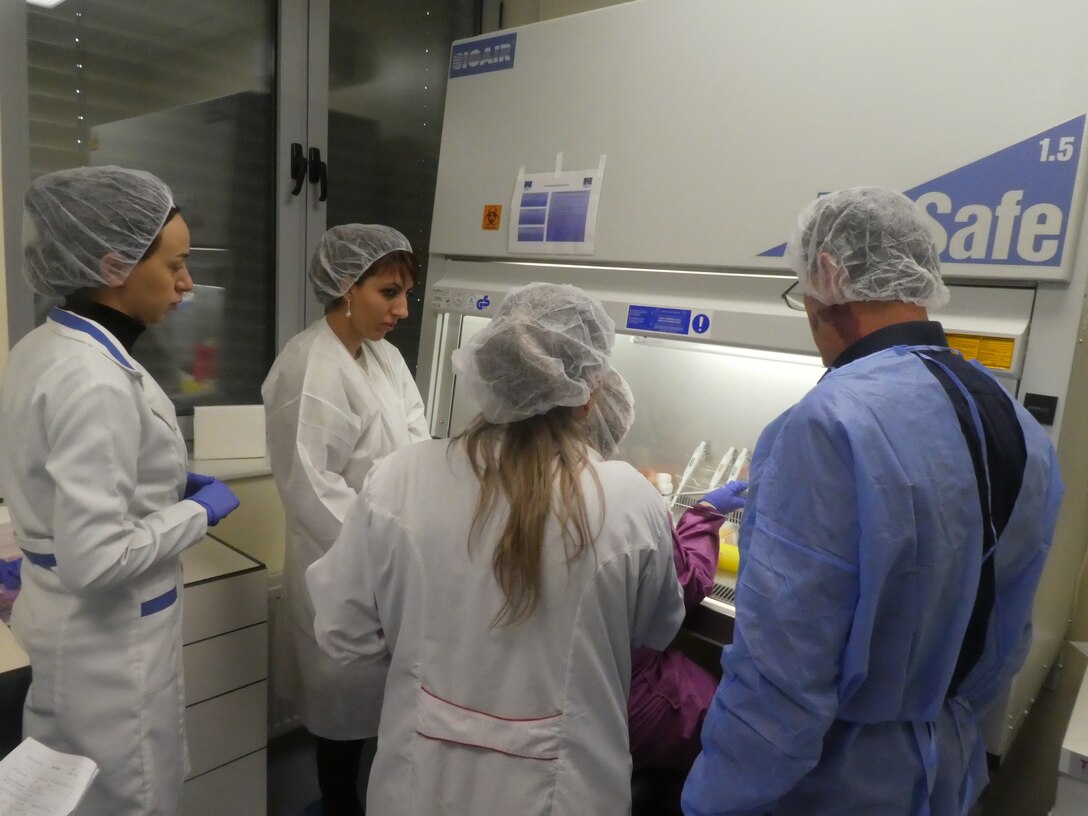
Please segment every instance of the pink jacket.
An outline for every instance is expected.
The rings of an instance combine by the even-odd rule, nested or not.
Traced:
[[[633,650],[631,690],[628,706],[631,751],[635,770],[646,768],[671,768],[687,773],[700,749],[699,736],[702,722],[718,684],[718,679],[675,649],[662,652],[647,648]],[[712,591],[717,568],[719,543],[718,532],[724,518],[711,507],[697,506],[685,512],[673,532],[675,568],[684,594],[685,607],[689,613]]]

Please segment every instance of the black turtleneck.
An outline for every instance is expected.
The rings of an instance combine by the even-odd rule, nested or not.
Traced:
[[[82,298],[67,298],[62,308],[73,313],[97,322],[113,335],[122,345],[127,353],[131,354],[135,342],[146,329],[146,325],[132,317],[112,308],[99,303]]]
[[[829,368],[839,368],[871,354],[897,346],[926,346],[947,347],[948,343],[941,324],[935,321],[909,321],[884,327],[873,332],[858,340],[841,352],[831,364]]]

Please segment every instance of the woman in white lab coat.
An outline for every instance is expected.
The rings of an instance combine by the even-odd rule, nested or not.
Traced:
[[[319,644],[340,662],[368,664],[392,657],[367,803],[368,816],[418,816],[500,814],[572,816],[629,814],[631,769],[626,712],[633,644],[665,648],[678,629],[685,611],[673,563],[671,528],[663,499],[644,477],[623,461],[608,462],[589,446],[586,418],[607,372],[615,328],[599,304],[571,285],[533,284],[508,294],[494,320],[453,357],[459,385],[475,391],[483,415],[455,440],[422,443],[396,453],[375,465],[332,550],[307,572]]]
[[[181,658],[181,553],[238,504],[228,487],[210,477],[187,473],[186,448],[169,398],[131,355],[132,345],[146,325],[162,320],[194,286],[186,266],[190,236],[166,186],[151,174],[114,167],[69,169],[40,177],[25,194],[24,274],[37,293],[65,297],[65,303],[12,349],[0,389],[0,481],[23,556],[22,589],[13,609],[12,630],[30,657],[33,677],[25,705],[23,731],[54,749],[92,757],[100,770],[78,812],[82,816],[175,816],[187,767]]]
[[[361,813],[356,786],[363,740],[377,733],[386,668],[385,662],[349,672],[328,658],[316,645],[313,628],[313,609],[305,590],[304,573],[331,546],[373,463],[390,452],[429,437],[422,400],[403,358],[384,337],[408,314],[407,297],[418,276],[418,263],[405,236],[382,225],[347,224],[329,229],[322,238],[308,270],[316,293],[326,308],[326,315],[287,343],[261,388],[267,416],[267,434],[272,470],[287,516],[285,579],[290,626],[285,641],[275,646],[289,650],[297,703],[304,726],[317,738],[317,766],[325,816]]]

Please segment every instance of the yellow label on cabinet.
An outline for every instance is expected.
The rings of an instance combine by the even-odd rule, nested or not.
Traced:
[[[1012,365],[1015,346],[1015,338],[959,334],[947,334],[949,346],[958,351],[968,360],[976,359],[988,368],[1010,370]]]

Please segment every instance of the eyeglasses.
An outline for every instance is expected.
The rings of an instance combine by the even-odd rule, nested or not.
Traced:
[[[795,291],[796,287],[799,285],[799,281],[795,281],[780,295],[787,306],[791,310],[805,311],[804,296],[803,292]]]

